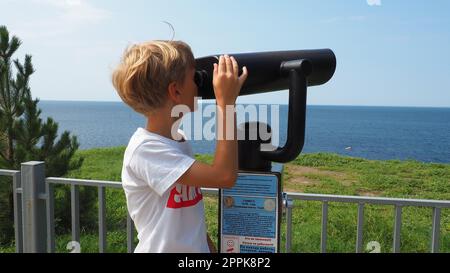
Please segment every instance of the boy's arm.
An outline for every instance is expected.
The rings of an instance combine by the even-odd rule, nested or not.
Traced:
[[[236,124],[235,101],[248,74],[246,67],[244,67],[242,75],[238,77],[239,66],[233,57],[221,56],[219,60],[219,64],[214,64],[214,71],[213,82],[217,106],[217,119],[216,132],[217,142],[213,165],[205,164],[197,161],[176,181],[182,184],[200,187],[223,188],[228,188],[234,186],[237,177],[238,163]],[[227,127],[233,131],[226,132]]]

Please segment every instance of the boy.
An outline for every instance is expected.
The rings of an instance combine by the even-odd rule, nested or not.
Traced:
[[[139,243],[134,252],[215,252],[215,248],[206,231],[203,201],[200,187],[219,188],[232,187],[237,177],[237,161],[236,118],[234,110],[235,102],[242,86],[248,75],[247,68],[243,67],[242,76],[238,76],[239,68],[235,58],[227,56],[220,56],[218,64],[214,64],[213,83],[217,107],[217,142],[214,162],[210,165],[195,161],[191,148],[181,130],[173,129],[178,123],[180,117],[172,117],[171,112],[172,108],[178,105],[187,105],[192,112],[195,104],[194,98],[198,91],[195,79],[195,60],[189,46],[181,41],[153,41],[132,46],[126,50],[121,62],[112,75],[113,84],[122,100],[136,111],[146,116],[147,120],[146,128],[138,128],[131,138],[125,152],[122,173],[122,183],[126,195],[128,211],[135,224],[138,234]],[[234,137],[230,139],[226,133],[226,128],[232,128]],[[231,119],[227,118],[226,109],[231,112]]]

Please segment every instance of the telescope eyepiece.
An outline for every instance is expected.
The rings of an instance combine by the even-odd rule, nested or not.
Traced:
[[[194,81],[199,89],[203,87],[208,76],[207,72],[204,70],[196,70],[195,73],[194,77]]]

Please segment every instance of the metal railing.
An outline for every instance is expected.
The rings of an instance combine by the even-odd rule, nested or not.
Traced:
[[[45,179],[45,167],[43,162],[27,162],[21,164],[21,171],[0,170],[0,175],[13,176],[14,204],[14,216],[16,247],[16,252],[55,252],[54,195],[54,185],[71,185],[71,223],[72,239],[75,243],[80,241],[79,186],[98,187],[99,247],[99,252],[102,253],[106,251],[107,242],[106,237],[106,209],[105,188],[112,188],[122,189],[121,182],[49,177]],[[321,237],[321,252],[325,254],[327,247],[328,206],[330,202],[358,204],[357,225],[356,252],[359,253],[363,251],[363,240],[364,206],[368,204],[391,205],[395,207],[393,238],[393,249],[394,253],[400,252],[400,234],[402,219],[402,208],[407,206],[420,207],[429,207],[433,209],[431,247],[431,253],[439,252],[440,230],[441,209],[450,207],[450,201],[369,197],[313,194],[284,192],[283,197],[283,204],[286,211],[286,252],[290,252],[292,244],[292,213],[294,200],[311,201],[318,201],[322,203]],[[127,252],[134,252],[134,224],[127,212]],[[207,194],[218,195],[218,189],[202,188],[203,193]]]
[[[51,177],[45,178],[45,166],[43,162],[27,162],[21,164],[21,171],[0,170],[0,175],[13,177],[14,201],[14,221],[16,236],[16,252],[55,252],[55,231],[54,214],[55,202],[54,185],[69,185],[71,188],[71,220],[72,242],[80,242],[79,186],[98,187],[99,241],[99,252],[102,253],[106,251],[107,242],[106,237],[106,201],[105,188],[116,188],[121,189],[123,185],[119,182],[61,178]],[[134,248],[134,225],[128,213],[127,214],[127,252],[133,252]]]
[[[99,225],[98,229],[99,235],[99,252],[102,253],[106,252],[107,243],[106,236],[107,232],[106,225],[106,188],[114,188],[121,189],[123,185],[119,182],[94,180],[74,179],[50,177],[45,179],[48,194],[47,199],[47,247],[49,252],[55,252],[55,240],[54,209],[54,185],[58,184],[63,185],[70,185],[71,189],[71,221],[72,241],[76,242],[80,242],[80,224],[79,201],[79,187],[82,186],[97,187],[98,191],[98,213]],[[127,252],[130,253],[134,250],[133,240],[134,236],[134,226],[130,216],[127,212]]]
[[[4,170],[0,169],[0,176],[5,176],[12,177],[13,183],[13,196],[14,216],[15,238],[16,252],[20,253],[23,252],[23,230],[22,207],[22,200],[21,179],[21,175],[20,171],[12,170]]]
[[[315,201],[322,202],[321,240],[321,252],[325,254],[327,243],[328,202],[349,203],[358,204],[357,225],[356,253],[361,253],[363,250],[363,236],[364,208],[365,204],[391,205],[395,207],[393,238],[393,252],[396,253],[400,252],[400,235],[402,219],[402,207],[430,207],[433,209],[432,226],[431,247],[431,252],[435,253],[439,252],[441,208],[450,208],[450,201],[429,200],[415,199],[383,198],[377,197],[346,196],[336,195],[313,194],[298,193],[285,193],[287,226],[286,235],[286,252],[290,252],[292,243],[292,211],[293,205],[292,200]]]

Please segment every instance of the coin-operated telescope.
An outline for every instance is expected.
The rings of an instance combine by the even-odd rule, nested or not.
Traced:
[[[248,77],[241,89],[240,95],[248,95],[289,89],[288,121],[287,126],[287,139],[284,146],[273,149],[261,149],[262,144],[267,144],[271,140],[261,137],[261,131],[270,132],[270,127],[266,124],[256,122],[247,122],[238,126],[245,138],[244,140],[238,140],[239,168],[238,180],[233,188],[220,190],[219,197],[219,252],[234,253],[280,252],[280,230],[282,205],[288,201],[282,199],[281,180],[283,165],[278,163],[286,163],[295,159],[301,152],[304,144],[306,109],[307,87],[324,84],[332,78],[336,67],[336,57],[331,49],[318,49],[316,50],[299,50],[228,54],[234,57],[241,67],[246,66],[249,72]],[[213,76],[213,64],[218,62],[219,55],[212,55],[196,59],[196,82],[199,87],[199,95],[204,99],[215,99],[212,82]],[[256,134],[256,140],[248,137]]]

